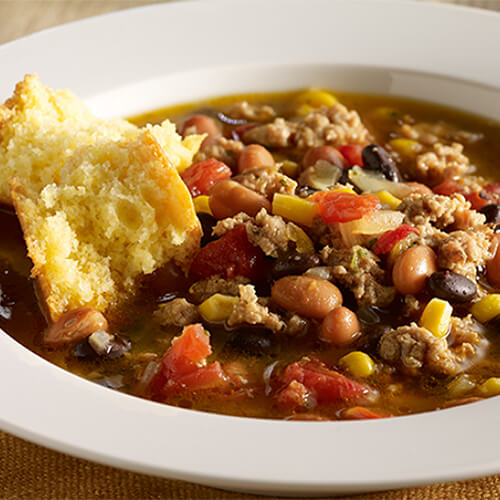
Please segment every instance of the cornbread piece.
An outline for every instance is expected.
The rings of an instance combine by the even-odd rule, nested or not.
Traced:
[[[199,248],[201,229],[195,213],[191,197],[177,171],[170,163],[150,130],[146,130],[135,140],[112,141],[102,138],[93,145],[80,148],[69,158],[60,172],[60,182],[47,185],[40,194],[32,188],[29,180],[17,177],[11,180],[11,192],[17,214],[21,223],[30,256],[34,264],[32,275],[38,278],[42,293],[53,321],[66,311],[87,305],[112,315],[134,294],[142,275],[151,273],[172,259],[185,268]]]
[[[108,138],[112,140],[137,138],[142,130],[124,120],[118,119],[106,120],[95,117],[78,97],[66,90],[52,90],[43,85],[36,75],[27,75],[16,87],[14,94],[4,105],[0,105],[0,202],[11,204],[8,181],[13,175],[22,179],[32,190],[40,192],[46,185],[59,182],[59,172],[68,157],[79,147],[94,144],[99,138]],[[190,136],[181,142],[175,131],[175,126],[166,120],[161,126],[148,127],[165,151],[168,161],[180,171],[189,166],[204,137],[197,135]]]
[[[24,179],[31,186],[39,191],[46,185],[59,180],[58,174],[66,159],[78,146],[92,144],[100,137],[108,137],[115,140],[136,132],[137,128],[126,121],[117,119],[108,121],[97,119],[74,94],[66,90],[56,91],[45,87],[36,75],[27,75],[16,87],[13,96],[0,107],[0,202],[11,204],[8,181],[14,175]]]

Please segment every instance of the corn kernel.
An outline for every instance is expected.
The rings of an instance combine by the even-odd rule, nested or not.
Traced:
[[[491,377],[484,382],[484,383],[480,385],[479,390],[483,395],[488,397],[493,396],[500,395],[500,377]]]
[[[426,306],[421,316],[419,324],[431,332],[435,337],[442,338],[446,336],[450,326],[453,309],[449,302],[442,299],[433,298]]]
[[[376,195],[379,199],[382,204],[388,205],[390,209],[394,210],[398,207],[401,202],[401,200],[393,195],[389,192],[385,190],[375,193]]]
[[[293,178],[297,177],[297,176],[299,172],[300,168],[299,164],[293,161],[286,159],[280,163],[280,170],[286,175]]]
[[[497,316],[500,312],[500,294],[489,294],[474,304],[471,308],[471,312],[476,319],[482,323],[484,323],[492,319]]]
[[[422,151],[422,145],[414,140],[403,138],[397,138],[389,141],[388,145],[389,144],[394,151],[405,157],[413,158],[417,154]]]
[[[331,107],[338,102],[337,98],[329,92],[323,90],[315,89],[309,89],[300,93],[294,100],[294,102],[297,106],[299,108],[304,105],[310,107],[311,109],[316,108],[323,106]]]
[[[193,200],[194,206],[196,213],[206,213],[212,215],[213,215],[209,205],[209,197],[206,195],[202,195],[195,197]]]
[[[198,310],[205,320],[213,322],[219,322],[223,321],[229,317],[235,305],[240,300],[236,297],[217,293],[208,298],[198,306]]]
[[[287,237],[296,244],[296,250],[300,253],[314,253],[315,250],[312,242],[308,235],[299,227],[293,224],[288,224],[286,229]]]
[[[357,194],[353,189],[346,187],[342,187],[344,188],[337,188],[329,191],[334,192],[345,192],[353,194]]]
[[[313,220],[318,214],[318,208],[315,202],[294,196],[277,193],[274,196],[272,204],[272,211],[274,215],[279,215],[298,224],[306,226],[310,226]]]
[[[375,369],[375,364],[371,357],[367,354],[363,352],[359,351],[353,351],[344,356],[339,360],[339,364],[347,369],[353,376],[358,377],[367,377],[373,374]]]

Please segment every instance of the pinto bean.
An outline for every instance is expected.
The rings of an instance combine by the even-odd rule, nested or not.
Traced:
[[[425,245],[419,245],[410,248],[398,257],[395,262],[392,273],[392,277],[395,288],[401,294],[419,294],[425,287],[427,278],[438,270],[436,255],[432,249]]]
[[[202,134],[207,134],[206,139],[212,139],[222,136],[221,130],[217,124],[214,119],[202,114],[196,114],[187,119],[184,123],[181,130],[182,137],[193,133]]]
[[[254,191],[232,180],[225,180],[219,182],[212,187],[209,193],[209,206],[215,218],[220,219],[232,217],[240,212],[244,212],[251,216],[255,216],[263,207],[269,212],[271,212],[271,203],[265,197]]]
[[[415,193],[424,195],[429,194],[433,194],[432,190],[427,186],[424,184],[416,182],[406,182],[405,184],[411,189],[411,193]]]
[[[337,346],[342,346],[349,345],[355,341],[361,334],[361,326],[356,314],[346,307],[340,306],[330,311],[323,320],[319,333],[319,337],[322,341],[333,344]]]
[[[313,278],[308,276],[287,276],[276,281],[271,290],[271,298],[282,308],[299,314],[306,317],[322,319],[333,309],[341,305],[342,301],[342,296],[340,290],[329,281],[317,278]]]
[[[102,313],[95,309],[90,307],[82,307],[65,313],[44,332],[43,339],[44,343],[51,347],[56,347],[75,342],[87,337],[98,330],[108,330],[108,322]]]
[[[275,163],[274,159],[270,152],[263,146],[256,144],[252,144],[245,147],[240,153],[238,159],[238,172],[241,173],[244,171],[254,168],[263,167],[273,167]]]
[[[338,167],[343,168],[348,167],[347,162],[344,157],[335,147],[326,145],[312,148],[307,151],[302,160],[303,167],[307,167],[315,165],[319,160],[323,160]]]

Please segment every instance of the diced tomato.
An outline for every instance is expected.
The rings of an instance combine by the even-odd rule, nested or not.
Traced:
[[[293,363],[286,368],[282,376],[282,382],[288,386],[293,380],[301,384],[316,397],[318,403],[322,403],[329,404],[341,401],[350,401],[355,400],[369,393],[369,389],[363,385],[353,381],[341,374],[328,368],[324,363],[314,358],[305,358],[300,361]]]
[[[321,191],[311,196],[310,199],[316,202],[318,206],[320,215],[325,223],[348,222],[359,219],[368,214],[382,207],[379,198],[375,195],[360,195],[343,191]]]
[[[463,186],[456,181],[452,178],[447,178],[441,183],[433,187],[433,192],[436,194],[449,196],[454,193],[463,193]]]
[[[304,408],[312,408],[316,406],[317,402],[314,396],[302,383],[292,380],[287,387],[280,391],[277,398],[280,405],[291,409]]]
[[[244,276],[256,281],[261,275],[263,270],[264,264],[263,254],[261,250],[250,243],[247,236],[245,225],[240,225],[227,233],[220,238],[207,244],[199,250],[194,259],[190,269],[191,275],[197,279],[203,279],[216,274],[220,274],[229,279],[239,276]]]
[[[208,335],[201,324],[193,324],[184,328],[182,335],[173,341],[171,346],[162,359],[160,368],[151,381],[151,391],[153,399],[160,399],[180,391],[192,391],[223,386],[226,382],[226,377],[219,363],[215,362],[206,366],[206,359],[212,352]]]
[[[362,167],[363,165],[362,154],[363,146],[357,145],[345,145],[337,148],[346,160],[349,166],[357,165]]]
[[[475,210],[479,210],[488,204],[495,203],[494,198],[489,196],[482,192],[476,192],[469,193],[464,193],[463,195],[466,200],[470,202],[471,208]]]
[[[359,406],[355,406],[347,409],[342,412],[342,416],[347,419],[359,420],[362,419],[372,419],[385,418],[393,415],[384,415],[367,408]]]
[[[375,243],[372,248],[373,252],[378,255],[383,255],[388,253],[392,250],[396,243],[405,238],[411,233],[419,234],[419,231],[414,227],[406,224],[402,224],[402,225],[393,230],[390,230],[383,233]]]
[[[207,194],[211,187],[219,181],[227,179],[231,177],[232,173],[231,169],[223,163],[213,158],[209,158],[209,159],[199,162],[191,166],[184,171],[181,175],[193,198],[194,197],[201,195]]]

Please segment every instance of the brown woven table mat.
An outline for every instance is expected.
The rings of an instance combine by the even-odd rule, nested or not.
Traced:
[[[181,481],[162,479],[99,465],[41,447],[0,431],[0,499],[207,499],[249,499],[262,497],[224,491]],[[119,9],[159,2],[151,0],[0,0],[0,43],[58,24]],[[432,500],[436,499],[451,500],[500,500],[500,475],[466,481],[438,484],[429,486],[350,497],[360,500]],[[445,2],[500,10],[500,0],[441,0]]]

